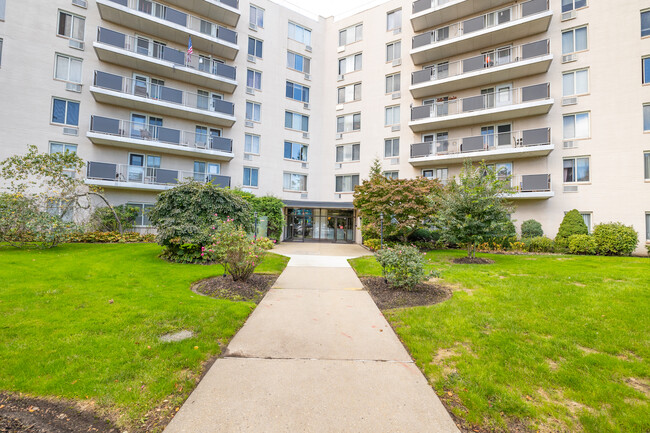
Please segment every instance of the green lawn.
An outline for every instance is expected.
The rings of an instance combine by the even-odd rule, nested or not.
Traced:
[[[254,307],[252,303],[218,300],[198,295],[190,291],[191,282],[223,273],[220,266],[183,265],[169,263],[157,258],[161,248],[154,244],[119,244],[105,245],[71,244],[49,250],[23,251],[0,246],[0,390],[25,393],[38,396],[58,396],[73,399],[87,399],[120,418],[120,425],[127,427],[139,424],[145,415],[167,399],[173,407],[183,401],[194,386],[203,362],[220,353],[219,343],[225,344],[241,326]],[[286,257],[270,254],[258,268],[258,272],[280,273],[288,261]],[[196,336],[183,342],[163,343],[157,339],[161,334],[190,329]]]
[[[387,316],[438,394],[454,412],[472,425],[504,431],[516,419],[542,431],[631,432],[650,432],[650,260],[646,258],[614,258],[604,257],[479,255],[495,260],[492,265],[452,265],[450,259],[467,254],[460,251],[428,252],[429,266],[442,272],[442,282],[454,287],[453,298],[439,305],[387,311]],[[360,275],[380,275],[380,269],[373,257],[369,256],[350,261]]]

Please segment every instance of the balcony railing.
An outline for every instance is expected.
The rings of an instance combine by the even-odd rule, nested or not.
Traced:
[[[179,146],[192,149],[201,149],[218,151],[232,153],[232,139],[227,138],[205,133],[199,133],[168,128],[161,126],[150,125],[140,122],[135,122],[98,116],[91,116],[90,132],[110,135],[110,136],[148,141]]]
[[[448,3],[453,0],[418,0],[413,3],[412,10],[414,15],[415,14],[435,7],[439,7],[444,5]]]
[[[90,161],[87,165],[87,179],[91,180],[108,181],[127,184],[139,184],[143,186],[150,185],[172,186],[176,184],[191,180],[206,183],[210,182],[221,187],[230,187],[230,177],[205,173],[158,168],[137,166]]]
[[[516,191],[521,193],[540,192],[551,192],[551,174],[530,174],[528,175],[518,175],[513,177],[512,184]]]
[[[94,82],[94,86],[100,88],[155,101],[161,101],[207,112],[215,112],[230,115],[234,115],[234,105],[230,102],[205,95],[201,95],[183,91],[162,85],[155,84],[141,80],[124,77],[100,71],[95,71]]]
[[[229,43],[237,44],[237,33],[234,31],[196,16],[190,15],[170,7],[154,1],[148,0],[109,0],[115,3],[119,4],[135,11],[149,15],[155,18],[161,19],[186,28]],[[225,0],[224,4],[230,4],[232,1]]]
[[[177,50],[155,42],[151,42],[147,39],[141,39],[108,29],[100,27],[98,29],[97,41],[109,45],[134,53],[146,56],[151,58],[165,61],[170,63],[170,66],[182,66],[194,69],[219,77],[236,80],[236,68],[206,57],[194,54],[188,55],[186,51]],[[141,40],[141,45],[137,44]]]
[[[431,142],[417,143],[411,145],[411,158],[420,158],[441,155],[470,154],[475,152],[488,151],[510,148],[523,148],[547,145],[550,144],[550,128],[539,128],[537,129],[487,134],[452,140],[435,140]]]
[[[548,0],[530,0],[524,3],[512,6],[475,17],[467,20],[442,27],[414,36],[412,40],[412,48],[414,49],[450,40],[488,28],[496,28],[511,22],[519,20],[538,13],[549,10]]]
[[[414,85],[426,82],[437,81],[477,71],[513,64],[534,58],[550,54],[550,44],[548,39],[522,45],[497,49],[490,52],[469,58],[447,63],[440,64],[436,67],[428,68],[418,71],[412,73],[412,84]]]
[[[527,102],[548,99],[550,98],[550,83],[544,83],[525,87],[513,89],[510,88],[498,89],[494,92],[453,100],[439,100],[434,103],[411,108],[411,121],[430,118],[440,118],[448,116],[462,114],[491,109],[511,106]]]

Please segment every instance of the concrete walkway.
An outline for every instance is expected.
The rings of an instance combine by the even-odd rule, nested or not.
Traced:
[[[260,432],[397,432],[458,433],[455,424],[378,309],[347,262],[348,258],[364,255],[368,252],[357,245],[303,244],[286,243],[273,251],[291,257],[288,266],[227,348],[223,358],[217,360],[166,429],[165,433]]]

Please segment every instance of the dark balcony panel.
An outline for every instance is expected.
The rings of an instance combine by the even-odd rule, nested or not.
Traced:
[[[90,128],[92,132],[97,132],[109,134],[114,135],[120,135],[120,121],[117,119],[108,118],[99,116],[91,116],[91,126]]]
[[[541,56],[549,54],[549,47],[548,40],[544,40],[522,45],[522,58],[525,59]]]
[[[481,30],[485,27],[485,16],[480,16],[464,21],[463,24],[463,34],[466,34]]]
[[[474,57],[463,60],[463,73],[466,73],[481,69],[483,69],[485,62],[483,55],[479,55]]]
[[[120,76],[99,71],[95,71],[95,78],[94,85],[102,88],[123,92],[123,77]]]
[[[412,84],[417,84],[430,81],[432,77],[432,74],[430,69],[422,69],[424,70],[417,71],[412,73]]]
[[[128,7],[128,0],[111,0],[111,1],[119,4],[123,6]]]
[[[181,131],[179,130],[162,127],[158,127],[158,138],[160,142],[174,144],[180,144],[180,139]]]
[[[526,17],[536,13],[539,13],[548,10],[548,0],[531,0],[522,4],[522,17]]]
[[[511,13],[511,9],[508,8],[498,12],[498,24],[502,24],[506,22],[510,22],[512,18]]]
[[[535,175],[522,175],[521,188],[521,192],[544,191],[550,191],[550,175],[546,174],[539,174]]]
[[[162,169],[159,168],[155,170],[155,177],[154,182],[157,184],[174,184],[178,183],[178,171],[174,170]]]
[[[542,84],[534,85],[522,88],[522,102],[532,101],[534,100],[545,99],[549,97],[549,86],[547,82]]]
[[[237,42],[237,33],[234,31],[224,27],[218,26],[217,34],[217,38],[220,39],[236,44]]]
[[[125,47],[126,35],[112,30],[100,27],[98,31],[98,41],[113,46],[124,49]]]
[[[448,140],[444,140],[442,141],[438,141],[435,143],[436,149],[436,153],[439,154],[447,154],[449,151],[449,142]]]
[[[411,156],[412,158],[423,157],[429,156],[431,153],[430,149],[431,147],[431,143],[427,142],[423,143],[419,143],[413,144],[411,146]]]
[[[485,150],[484,141],[484,136],[475,136],[473,137],[466,137],[462,139],[461,152],[463,153],[468,152],[472,152]]]
[[[430,45],[433,41],[433,36],[432,32],[429,32],[414,36],[412,42],[412,48],[415,49],[423,46]]]
[[[220,0],[220,3],[222,3],[235,9],[238,9],[238,0]]]
[[[431,8],[432,4],[432,0],[418,0],[413,3],[413,14],[415,14]]]
[[[522,141],[524,146],[539,145],[550,144],[550,130],[547,128],[537,128],[539,129],[524,130],[522,134]]]
[[[234,80],[236,79],[236,68],[232,66],[221,63],[215,63],[216,67],[216,75]]]
[[[468,112],[477,110],[481,110],[485,108],[485,95],[479,95],[479,96],[464,98],[462,101],[462,112]]]
[[[413,107],[411,111],[411,119],[414,120],[422,119],[431,117],[431,112],[432,106],[430,105],[425,105],[421,106]]]
[[[173,23],[178,24],[184,27],[187,27],[187,14],[184,13],[169,7],[166,8],[165,20],[169,21]]]
[[[169,88],[170,87],[160,86],[160,99],[162,100],[179,104],[182,104],[183,100],[183,92],[180,90]]]
[[[113,181],[117,180],[117,164],[106,163],[100,162],[88,162],[87,171],[87,177],[89,178],[106,180]]]
[[[163,47],[162,50],[163,55],[162,56],[163,59],[171,62],[181,66],[185,66],[185,52],[174,49],[167,47]]]
[[[230,187],[230,180],[231,180],[229,176],[214,175],[210,175],[209,180],[211,183],[218,187],[224,188],[229,187]]]
[[[232,139],[221,137],[212,137],[210,147],[213,150],[218,150],[226,152],[232,152]]]
[[[222,100],[213,100],[213,107],[215,111],[225,114],[232,115],[234,114],[234,104],[231,104],[233,103]]]

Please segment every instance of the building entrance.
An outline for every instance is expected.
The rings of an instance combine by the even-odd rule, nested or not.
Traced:
[[[353,210],[318,209],[288,208],[286,216],[285,241],[289,241],[306,242],[310,241],[321,242],[328,242],[351,243],[355,241],[355,223]]]

